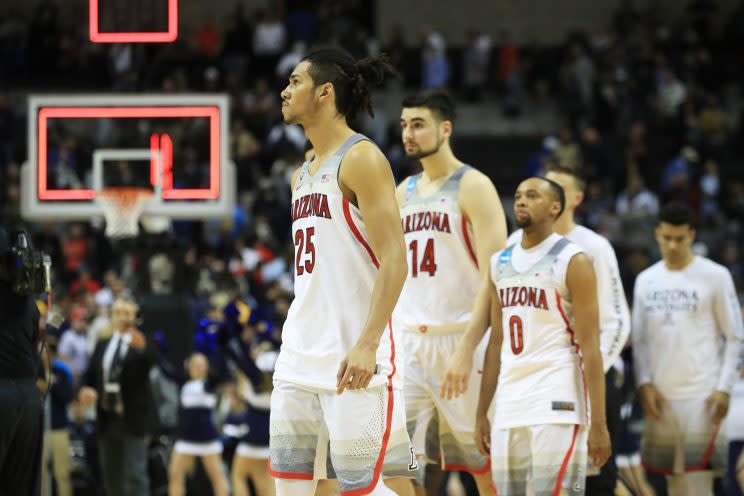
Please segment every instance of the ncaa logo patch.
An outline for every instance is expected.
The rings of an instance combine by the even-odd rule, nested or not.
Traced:
[[[506,265],[509,261],[511,257],[511,250],[506,250],[500,255],[499,259],[499,263],[502,265]]]

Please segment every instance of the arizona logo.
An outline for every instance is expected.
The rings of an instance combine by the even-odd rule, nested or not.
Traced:
[[[541,309],[548,310],[546,294],[544,289],[531,287],[521,287],[515,286],[513,287],[503,288],[499,289],[499,297],[502,308],[514,306],[527,306]]]
[[[299,198],[293,203],[292,216],[293,221],[311,216],[332,219],[326,194],[318,193],[314,193]]]
[[[447,213],[433,212],[419,212],[417,213],[408,215],[403,218],[402,221],[403,228],[405,233],[424,230],[434,230],[442,232],[451,232],[449,217]]]

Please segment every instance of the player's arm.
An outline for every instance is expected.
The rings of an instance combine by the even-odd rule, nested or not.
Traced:
[[[501,202],[495,187],[487,176],[476,170],[469,170],[464,176],[461,183],[459,194],[459,205],[463,213],[470,222],[473,230],[476,256],[478,265],[482,278],[488,279],[488,269],[490,258],[495,252],[504,248],[507,235],[506,220]]]
[[[581,346],[591,413],[591,422],[589,436],[589,458],[596,467],[601,467],[611,455],[611,445],[607,428],[605,408],[605,381],[599,344],[599,314],[597,300],[596,279],[591,261],[581,252],[572,257],[569,263],[566,276],[566,283],[572,298],[576,338]]]
[[[708,397],[707,402],[708,410],[713,412],[713,422],[718,425],[725,417],[728,411],[731,390],[739,375],[744,357],[744,330],[742,326],[742,319],[735,287],[730,274],[727,270],[722,269],[723,274],[716,279],[713,307],[714,315],[717,327],[725,339],[724,355],[716,390]]]
[[[643,303],[643,275],[641,274],[635,279],[632,315],[632,331],[631,335],[634,367],[640,402],[643,410],[646,415],[657,420],[661,418],[663,410],[663,398],[652,382],[652,370],[650,354],[649,330],[646,322],[645,309]]]
[[[617,260],[614,250],[609,242],[605,242],[594,256],[593,262],[597,280],[598,300],[600,316],[600,348],[603,359],[603,366],[605,373],[609,370],[618,358],[630,335],[630,314],[625,297]]]
[[[373,288],[369,313],[363,325],[360,337],[339,368],[337,393],[342,393],[345,388],[352,389],[366,388],[375,372],[376,353],[382,334],[386,328],[407,276],[407,264],[405,246],[399,211],[395,196],[394,178],[389,164],[378,148],[365,140],[352,147],[343,159],[339,174],[340,185],[352,192],[364,221],[373,252],[379,263],[378,271]]]
[[[495,290],[490,277],[490,258],[496,252],[504,248],[507,232],[505,217],[498,193],[488,177],[478,171],[472,170],[467,172],[463,178],[459,194],[459,204],[464,215],[468,218],[473,229],[476,256],[481,277],[481,285],[478,292],[470,321],[456,351],[449,363],[440,388],[440,395],[448,400],[466,392],[469,376],[472,368],[472,356],[488,327],[491,299],[495,297]]]
[[[488,410],[492,402],[497,387],[500,370],[500,360],[503,337],[502,314],[498,299],[494,298],[491,302],[489,315],[492,329],[485,353],[479,398],[477,406],[476,415],[475,441],[478,449],[483,455],[490,456],[490,422],[488,418]]]
[[[474,306],[464,334],[459,343],[449,362],[440,387],[440,397],[447,399],[457,397],[466,392],[473,365],[472,361],[475,350],[489,326],[494,303],[498,304],[498,300],[495,286],[491,280],[490,273],[490,263],[486,263],[486,275],[481,280],[481,284],[477,294]]]

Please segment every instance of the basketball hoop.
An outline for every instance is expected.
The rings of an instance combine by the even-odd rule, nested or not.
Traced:
[[[136,237],[139,231],[138,220],[145,207],[154,194],[151,190],[139,187],[108,187],[98,191],[95,200],[100,206],[106,221],[105,236],[118,239]]]

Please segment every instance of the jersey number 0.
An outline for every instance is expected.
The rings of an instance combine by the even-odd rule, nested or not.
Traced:
[[[512,315],[509,320],[509,332],[511,344],[511,348],[514,355],[518,355],[522,352],[524,347],[523,336],[523,324],[521,318],[516,315]]]

